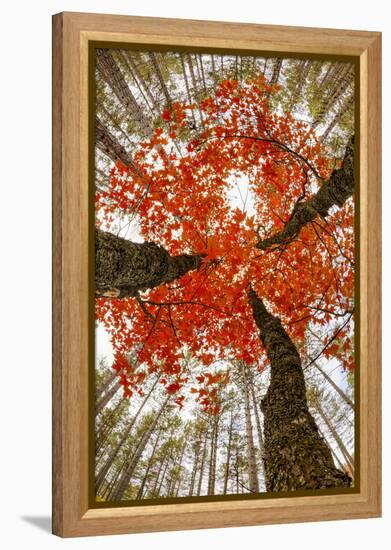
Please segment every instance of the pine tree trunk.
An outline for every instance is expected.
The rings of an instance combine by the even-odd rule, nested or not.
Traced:
[[[265,478],[264,456],[265,456],[264,444],[261,424],[260,417],[258,409],[258,405],[253,384],[252,382],[250,385],[253,404],[256,422],[258,437],[259,455],[260,453],[262,474],[263,478]]]
[[[186,255],[172,256],[162,247],[150,242],[135,243],[96,228],[95,253],[96,264],[95,273],[96,295],[101,296],[120,298],[132,296],[136,296],[138,292],[153,288],[161,284],[168,283],[184,275],[191,270],[198,269],[202,263],[202,255]]]
[[[165,478],[167,470],[169,466],[170,462],[172,458],[172,451],[169,456],[163,471],[161,479],[157,489],[157,493],[156,496],[157,498],[160,494]]]
[[[96,117],[95,124],[95,138],[96,146],[101,152],[115,163],[119,161],[125,166],[134,166],[133,160],[130,154],[117,140],[102,123],[99,118]]]
[[[313,364],[317,370],[321,373],[326,380],[331,386],[352,410],[354,411],[354,404],[347,394],[342,390],[319,365],[315,362],[313,362]]]
[[[104,426],[100,426],[96,432],[95,447],[95,455],[98,456],[111,432],[112,432],[116,425],[115,417],[119,410],[119,409],[124,402],[123,400],[119,400],[115,407],[112,410],[109,417],[106,421]]]
[[[95,389],[95,400],[97,401],[106,391],[116,379],[117,375],[116,371],[113,369],[111,369],[112,373],[111,371],[108,376],[104,379],[100,386]]]
[[[96,57],[96,62],[97,68],[102,77],[107,83],[117,97],[119,101],[137,124],[143,136],[146,137],[152,134],[152,129],[149,123],[137,101],[129,87],[122,73],[114,59],[109,49],[98,49]]]
[[[121,386],[119,379],[110,389],[106,394],[102,396],[100,400],[96,403],[96,407],[95,414],[98,415],[114,396],[117,393]]]
[[[121,477],[113,495],[113,500],[121,500],[127,488],[135,470],[152,434],[159,421],[170,398],[170,396],[168,396],[161,407],[159,411],[156,415],[149,429],[144,434],[139,443],[135,452]]]
[[[205,436],[201,464],[199,476],[197,492],[197,496],[200,496],[202,491],[202,485],[204,473],[206,457],[207,448],[208,432],[206,429]]]
[[[302,489],[322,489],[334,487],[349,487],[352,479],[335,467],[330,450],[320,435],[316,424],[308,409],[305,382],[300,358],[296,348],[277,317],[270,314],[261,300],[254,291],[250,289],[249,296],[255,321],[260,332],[260,336],[270,362],[271,374],[270,383],[266,395],[262,401],[262,409],[264,416],[265,460],[266,488],[268,492],[283,491],[292,491]]]
[[[160,478],[160,475],[165,464],[168,454],[169,453],[165,452],[160,462],[160,464],[158,470],[157,470],[155,479],[153,487],[149,494],[150,497],[153,497],[157,489]]]
[[[229,475],[230,468],[231,452],[232,437],[233,429],[233,415],[231,411],[230,423],[228,439],[227,448],[227,452],[225,470],[224,479],[223,494],[227,494]]]
[[[207,495],[214,495],[215,479],[216,461],[217,443],[218,423],[216,420],[217,417],[214,417],[212,434],[211,441],[211,445],[209,465],[209,471],[208,488]]]
[[[242,386],[245,412],[247,458],[248,466],[248,487],[251,492],[255,493],[259,492],[258,476],[254,444],[252,424],[251,420],[250,405],[248,386],[248,380],[245,366],[242,362],[241,367]]]
[[[108,472],[126,441],[130,436],[132,430],[137,420],[143,409],[153,392],[159,380],[161,375],[159,375],[148,393],[142,403],[137,412],[126,429],[123,433],[118,443],[108,458],[105,463],[99,471],[96,477],[96,491],[98,491],[106,476]]]
[[[324,143],[335,126],[339,124],[344,116],[353,104],[354,102],[354,95],[353,93],[349,96],[347,96],[342,104],[340,109],[333,118],[320,138],[320,143]]]
[[[138,500],[142,498],[147,479],[152,466],[155,455],[160,438],[161,433],[163,429],[163,428],[162,424],[157,434],[150,458],[149,458],[147,467],[141,484],[136,498]]]
[[[348,466],[354,471],[354,461],[351,455],[348,451],[337,431],[323,409],[318,400],[314,405],[317,411],[329,430],[337,444],[342,454],[346,461]]]
[[[189,491],[189,496],[193,496],[194,489],[195,485],[195,481],[198,468],[199,461],[201,450],[201,434],[200,434],[196,444],[194,455],[194,459],[191,477]]]

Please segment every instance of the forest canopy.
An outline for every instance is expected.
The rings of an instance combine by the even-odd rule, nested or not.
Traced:
[[[112,484],[110,499],[135,498],[130,481],[151,442],[150,438],[168,413],[185,417],[194,436],[194,469],[188,480],[190,495],[195,494],[196,474],[200,475],[203,435],[210,432],[212,449],[207,495],[215,491],[219,426],[225,424],[228,466],[221,480],[223,492],[228,490],[234,435],[244,429],[247,447],[248,479],[236,480],[236,492],[261,490],[256,471],[261,468],[267,491],[350,486],[354,461],[325,410],[325,401],[336,400],[332,417],[348,408],[347,419],[352,427],[353,397],[349,377],[354,371],[354,275],[355,249],[354,226],[354,71],[351,64],[187,53],[166,53],[96,50],[96,195],[96,320],[110,338],[113,356],[111,376],[99,367],[107,385],[96,395],[109,397],[99,411],[113,408],[119,387],[123,393],[116,406],[122,408],[122,397],[139,404],[152,391],[159,395],[160,411],[143,417],[144,429],[134,423],[124,439],[120,430],[112,443],[117,452],[102,455],[97,480],[100,488]],[[109,475],[133,429],[141,429],[146,445],[136,448],[115,483]],[[326,443],[308,409],[316,409],[321,425],[333,435],[336,451]],[[328,364],[346,373],[342,389],[326,372]],[[142,499],[153,460],[136,493]],[[240,401],[244,407],[242,428],[233,429],[240,416]],[[175,483],[166,495],[181,494]],[[252,422],[257,427],[258,445],[254,441]],[[288,472],[288,465],[297,467],[297,473]],[[157,438],[152,457],[159,452]]]

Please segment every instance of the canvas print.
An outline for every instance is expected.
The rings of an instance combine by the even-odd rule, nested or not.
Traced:
[[[95,217],[95,331],[93,463],[95,502],[123,505],[195,500],[242,498],[350,491],[358,487],[355,391],[358,370],[355,312],[358,307],[355,264],[358,238],[355,226],[358,205],[354,202],[355,65],[345,59],[291,58],[212,51],[169,51],[118,47],[95,47],[93,84]]]

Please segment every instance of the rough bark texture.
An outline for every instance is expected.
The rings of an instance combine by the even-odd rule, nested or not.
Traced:
[[[320,435],[316,424],[308,409],[305,382],[300,357],[293,343],[284,329],[279,319],[270,314],[259,297],[251,289],[249,296],[256,324],[260,331],[260,337],[265,347],[271,366],[270,385],[261,405],[264,416],[264,432],[266,488],[268,492],[308,489],[322,489],[336,487],[350,487],[351,479],[348,475],[335,467],[329,447]]]
[[[138,103],[127,83],[122,73],[114,59],[111,53],[108,49],[101,49],[97,51],[96,62],[97,68],[102,77],[107,83],[117,97],[119,101],[125,108],[131,117],[138,125],[142,135],[147,136],[151,135],[152,131],[148,120],[144,114],[142,109]]]
[[[134,165],[131,155],[126,150],[107,129],[98,118],[96,118],[95,125],[95,135],[96,145],[98,149],[116,164],[119,159],[124,166]]]
[[[299,233],[302,227],[313,220],[318,216],[326,217],[331,207],[336,206],[341,207],[349,197],[353,194],[354,188],[354,138],[352,137],[347,146],[341,168],[334,170],[329,178],[311,198],[302,203],[298,203],[292,214],[290,219],[281,231],[268,238],[259,241],[256,246],[261,250],[265,250],[274,245],[284,245],[290,243]]]
[[[96,294],[100,296],[119,298],[135,296],[138,292],[153,288],[161,284],[168,283],[182,276],[191,270],[198,269],[202,263],[202,255],[181,255],[173,257],[163,248],[151,242],[135,243],[98,229],[96,230],[95,259],[96,263],[95,272]]]

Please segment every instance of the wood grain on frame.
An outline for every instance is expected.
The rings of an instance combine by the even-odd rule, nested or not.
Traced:
[[[381,514],[380,439],[380,283],[381,241],[380,106],[381,34],[373,32],[288,27],[73,13],[64,13],[53,16],[53,532],[61,537],[265,524],[275,523],[375,517]],[[144,44],[281,52],[287,55],[298,54],[347,55],[358,57],[360,64],[360,325],[360,493],[348,494],[156,505],[133,507],[88,509],[88,350],[89,317],[88,308],[88,163],[88,44],[90,40]]]

